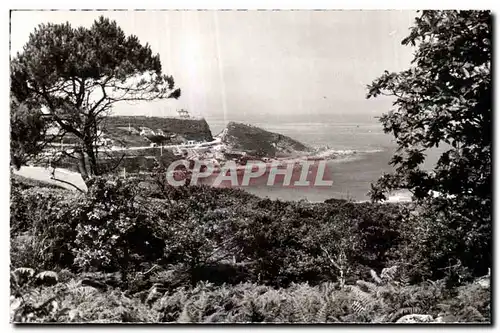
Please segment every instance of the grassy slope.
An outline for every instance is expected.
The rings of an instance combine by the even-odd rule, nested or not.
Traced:
[[[224,141],[236,150],[245,151],[260,155],[273,157],[281,153],[293,153],[293,151],[308,151],[310,148],[303,144],[287,136],[277,133],[270,132],[260,128],[239,123],[231,122],[227,126],[227,132]]]
[[[129,146],[144,146],[149,145],[149,140],[139,135],[128,135],[128,131],[123,128],[128,128],[129,124],[132,128],[139,129],[139,127],[147,127],[153,130],[161,129],[166,133],[174,133],[180,135],[189,140],[204,141],[209,141],[214,140],[208,124],[204,119],[191,119],[169,118],[155,117],[133,116],[113,116],[108,118],[105,123],[105,132],[109,134],[112,138],[122,142]]]

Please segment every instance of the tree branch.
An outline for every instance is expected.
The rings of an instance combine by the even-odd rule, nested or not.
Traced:
[[[56,168],[53,168],[50,179],[56,181],[66,184],[71,186],[77,190],[82,193],[85,193],[85,191],[79,188],[79,187],[72,183],[71,182],[56,178],[55,176],[55,172]]]

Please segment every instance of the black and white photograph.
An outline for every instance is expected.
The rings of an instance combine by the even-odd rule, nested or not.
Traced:
[[[10,323],[15,324],[235,324],[413,324],[418,325],[493,324],[491,282],[493,266],[492,88],[493,12],[489,10],[251,9],[199,9],[155,10],[10,10],[9,51],[10,154],[9,171]]]

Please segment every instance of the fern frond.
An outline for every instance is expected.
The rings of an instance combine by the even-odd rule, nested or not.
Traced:
[[[19,279],[17,275],[13,272],[10,272],[10,278],[11,286],[16,287],[20,286],[19,285]]]
[[[223,318],[223,314],[220,312],[216,312],[210,315],[205,318],[204,317],[203,323],[217,323],[224,322],[224,321],[220,319]]]
[[[338,318],[334,316],[329,316],[329,318],[327,318],[332,320],[332,322],[341,323],[342,321]]]
[[[446,304],[440,303],[435,306],[443,312],[449,312],[451,308],[451,305],[450,304]]]
[[[458,316],[459,321],[464,322],[481,322],[485,321],[485,317],[473,306],[468,306],[460,312]]]
[[[351,307],[353,311],[357,314],[359,314],[365,311],[366,311],[366,309],[362,304],[360,301],[354,301]]]
[[[20,268],[16,268],[14,271],[14,274],[22,275],[26,276],[33,277],[35,273],[35,270],[31,268],[21,267]]]
[[[25,284],[32,280],[33,277],[35,273],[35,270],[31,268],[22,267],[14,270],[11,274],[11,276],[16,276],[14,280],[18,286],[24,285]]]
[[[374,300],[369,293],[363,291],[356,286],[350,286],[350,290],[355,298],[351,306],[355,313],[359,313],[364,312],[375,303]]]
[[[372,268],[370,271],[370,274],[374,281],[378,284],[382,284],[382,281],[377,274]]]
[[[303,304],[303,300],[298,300],[295,296],[293,299],[294,308],[294,312],[298,315],[299,319],[299,322],[304,323],[308,323],[311,321],[308,315],[307,309],[308,307]]]
[[[329,302],[323,302],[323,303],[316,315],[316,320],[314,321],[321,323],[326,323],[328,314]]]
[[[33,288],[34,289],[29,290],[27,294],[28,295],[28,299],[33,302],[37,302],[35,301],[38,300],[43,297],[41,290]]]
[[[98,290],[96,288],[89,286],[79,286],[71,291],[74,296],[81,302],[86,301],[90,299],[95,295]]]
[[[82,281],[73,280],[67,281],[64,285],[67,290],[72,291],[78,288],[82,287],[81,282]]]
[[[399,267],[398,265],[394,265],[388,268],[384,268],[381,273],[381,277],[384,281],[389,282],[390,282],[394,280]]]
[[[421,311],[423,310],[418,307],[404,307],[392,313],[389,318],[389,322],[395,322],[402,317],[406,315],[413,314],[417,314],[423,312]]]
[[[178,318],[177,322],[182,323],[190,323],[194,322],[192,318],[189,313],[187,304],[185,304],[181,313]]]
[[[387,319],[391,316],[388,314],[383,314],[375,317],[372,321],[374,323],[386,323],[391,321]]]
[[[35,278],[36,280],[37,281],[46,285],[50,285],[57,284],[58,280],[59,280],[58,275],[56,272],[52,271],[45,271],[38,273]]]
[[[370,293],[376,292],[377,288],[378,288],[375,284],[361,280],[357,280],[359,281],[356,281],[356,285],[359,286],[362,291],[367,292],[372,292]]]

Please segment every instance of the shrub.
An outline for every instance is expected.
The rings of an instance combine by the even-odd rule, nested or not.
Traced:
[[[463,208],[453,212],[447,208],[454,204],[454,199],[435,198],[426,201],[419,205],[402,224],[400,231],[402,240],[399,247],[392,249],[396,252],[395,259],[406,263],[413,278],[417,281],[443,278],[452,267],[458,264],[468,269],[468,272],[464,271],[460,273],[465,282],[468,275],[477,276],[484,275],[492,264],[491,239],[491,221],[484,220],[484,215],[477,214],[478,218],[471,213],[468,217],[463,214]]]
[[[103,270],[108,271],[121,270],[125,281],[129,269],[137,269],[144,262],[153,262],[163,257],[164,239],[162,232],[162,226],[149,211],[150,205],[146,199],[140,197],[136,182],[118,179],[94,178],[89,184],[89,190],[85,198],[74,210],[74,216],[77,223],[74,252],[75,256],[75,264],[86,270]]]
[[[56,267],[71,267],[73,262],[72,243],[75,237],[75,225],[72,221],[71,215],[75,206],[82,196],[77,193],[60,189],[53,189],[33,187],[28,189],[23,189],[13,186],[11,193],[11,214],[10,218],[11,248],[11,264],[17,267],[22,266],[50,269]]]

